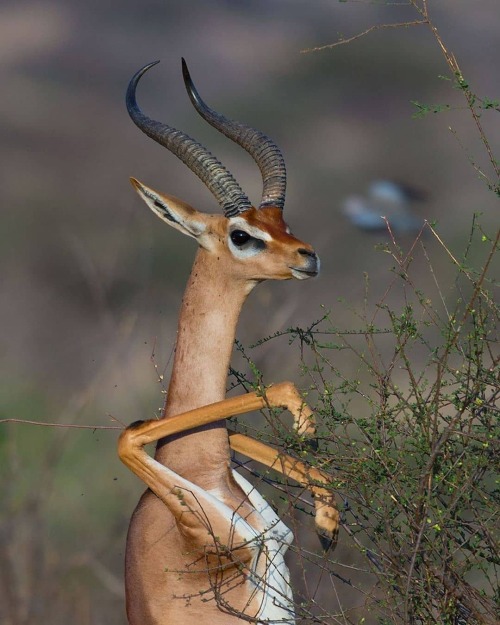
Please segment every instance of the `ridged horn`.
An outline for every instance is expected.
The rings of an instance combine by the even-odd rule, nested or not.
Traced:
[[[207,106],[200,96],[191,78],[186,62],[182,58],[182,68],[185,85],[192,103],[198,112],[208,123],[245,149],[253,158],[261,171],[263,182],[263,189],[260,207],[273,206],[283,209],[285,200],[286,186],[286,169],[284,160],[280,150],[271,139],[261,132],[245,124],[228,119]]]
[[[129,115],[137,127],[159,144],[165,147],[189,167],[203,182],[215,197],[222,208],[226,217],[233,217],[251,208],[251,203],[229,171],[223,166],[221,162],[199,143],[183,132],[163,123],[151,119],[144,114],[139,107],[136,100],[136,91],[137,85],[143,74],[160,61],[156,61],[146,65],[137,72],[129,82],[126,95],[126,104]]]

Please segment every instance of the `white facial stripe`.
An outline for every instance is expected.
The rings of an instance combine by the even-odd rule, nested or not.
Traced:
[[[229,220],[230,224],[230,230],[240,229],[246,232],[251,236],[255,238],[259,239],[263,241],[272,241],[272,236],[258,228],[249,225],[248,222],[240,217],[234,217]]]

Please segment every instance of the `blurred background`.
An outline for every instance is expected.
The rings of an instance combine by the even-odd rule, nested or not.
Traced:
[[[395,180],[417,189],[423,198],[410,206],[418,222],[435,220],[441,237],[459,254],[468,238],[473,212],[482,212],[481,223],[488,230],[498,221],[496,199],[470,166],[469,155],[488,171],[488,163],[461,93],[438,76],[450,74],[434,38],[426,27],[381,30],[333,50],[303,54],[299,51],[332,42],[378,24],[418,19],[411,7],[327,1],[191,1],[3,0],[0,9],[0,120],[1,296],[0,307],[1,417],[78,424],[113,425],[153,417],[164,401],[157,371],[166,374],[175,339],[176,317],[196,244],[163,225],[139,200],[127,180],[132,175],[203,210],[218,211],[215,201],[198,179],[174,157],[143,135],[129,120],[123,103],[126,84],[135,71],[150,60],[162,60],[141,82],[138,97],[144,111],[193,135],[227,165],[254,202],[260,201],[260,173],[246,153],[210,128],[192,109],[182,83],[180,59],[184,55],[200,93],[213,108],[267,132],[283,150],[288,168],[286,219],[301,238],[312,243],[322,259],[322,276],[305,283],[263,284],[252,294],[242,316],[237,337],[246,345],[289,325],[309,324],[329,309],[337,327],[351,327],[353,314],[336,302],[342,297],[355,309],[363,305],[366,271],[370,278],[370,296],[375,302],[386,288],[392,259],[374,248],[389,238],[386,230],[360,229],[345,208],[346,197],[365,196],[374,180]],[[125,623],[122,564],[128,519],[143,487],[116,459],[116,431],[51,429],[17,424],[0,424],[2,499],[0,537],[0,621],[12,625],[32,622],[118,625]],[[466,3],[428,1],[432,17],[476,94],[499,97],[498,68],[500,47],[497,0]],[[289,356],[286,343],[265,345],[251,354],[269,381],[298,378],[298,362]],[[448,104],[457,109],[412,120],[413,100],[428,104]],[[499,135],[494,112],[481,118],[489,138],[498,153]],[[450,261],[441,253],[434,268],[443,285],[451,271]],[[401,231],[397,242],[407,250],[417,233]],[[422,269],[422,287],[432,289],[432,277]],[[426,239],[431,255],[434,239]]]

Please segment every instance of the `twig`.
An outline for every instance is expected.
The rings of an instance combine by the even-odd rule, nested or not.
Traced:
[[[422,20],[417,20],[404,22],[374,25],[359,33],[350,37],[346,38],[341,37],[337,42],[316,47],[301,50],[300,53],[311,53],[333,48],[341,45],[350,43],[363,37],[374,31],[385,29],[417,26],[423,24],[428,24],[428,20],[424,19]]]
[[[7,418],[5,419],[0,419],[0,423],[18,423],[41,426],[47,427],[64,428],[84,429],[99,430],[123,430],[125,426],[113,426],[91,425],[82,425],[74,424],[56,423],[40,422],[31,420],[12,418]]]

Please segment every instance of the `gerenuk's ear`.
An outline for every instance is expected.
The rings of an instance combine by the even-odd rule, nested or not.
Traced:
[[[186,203],[174,197],[160,193],[148,187],[134,178],[130,178],[132,184],[140,196],[154,213],[168,224],[181,232],[198,240],[201,235],[205,232],[206,228],[204,216]]]

